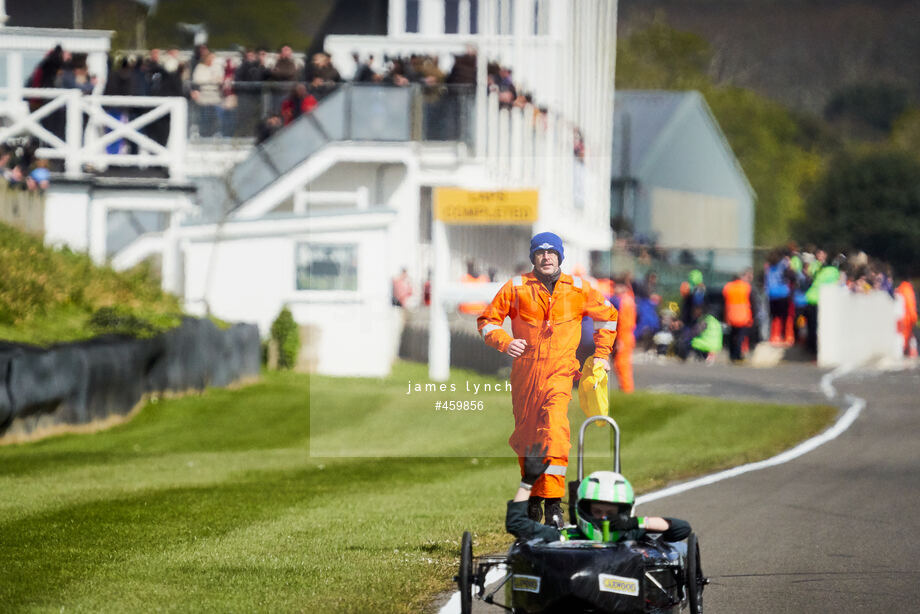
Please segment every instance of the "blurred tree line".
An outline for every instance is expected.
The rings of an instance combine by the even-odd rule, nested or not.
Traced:
[[[618,40],[616,81],[618,89],[699,90],[705,97],[757,194],[755,221],[755,244],[767,247],[794,240],[803,243],[813,242],[837,249],[861,249],[892,264],[900,273],[920,274],[920,203],[920,110],[904,89],[884,83],[852,84],[839,89],[826,103],[823,117],[793,111],[753,91],[728,84],[715,84],[708,75],[714,52],[708,42],[694,33],[682,32],[657,21]]]
[[[187,49],[192,47],[192,35],[179,27],[179,23],[204,24],[209,33],[208,46],[214,49],[231,49],[238,46],[251,47],[262,46],[274,50],[288,44],[296,51],[304,51],[334,4],[333,0],[264,0],[260,2],[215,2],[208,0],[160,0],[149,14],[146,6],[142,3],[119,0],[84,0],[85,27],[114,30],[113,49],[136,49],[138,45],[138,23],[143,22],[146,48],[166,48],[174,46]]]

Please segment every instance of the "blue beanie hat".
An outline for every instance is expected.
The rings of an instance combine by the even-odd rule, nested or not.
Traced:
[[[564,258],[564,252],[562,240],[559,236],[551,232],[544,232],[536,234],[531,240],[530,251],[530,259],[532,263],[535,252],[540,249],[547,250],[553,250],[557,252],[559,256],[559,263],[561,264]]]

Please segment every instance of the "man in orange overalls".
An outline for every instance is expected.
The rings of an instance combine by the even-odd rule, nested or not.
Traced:
[[[634,390],[634,383],[632,363],[632,356],[636,344],[634,333],[636,325],[636,305],[634,297],[625,277],[618,277],[615,282],[615,292],[614,303],[618,311],[618,329],[614,355],[614,368],[621,391],[630,395]]]
[[[904,280],[897,288],[895,293],[903,297],[904,303],[904,312],[902,317],[898,323],[898,329],[904,339],[904,354],[910,357],[912,349],[910,342],[914,333],[914,328],[918,320],[918,314],[916,298],[913,286],[908,280]]]
[[[565,476],[570,446],[570,434],[567,414],[574,376],[580,369],[575,354],[580,339],[582,316],[587,315],[594,319],[595,360],[600,360],[609,372],[608,359],[616,336],[617,311],[599,292],[582,279],[563,274],[559,267],[564,258],[563,242],[556,234],[546,232],[535,235],[531,241],[530,253],[533,271],[513,278],[503,286],[478,319],[478,328],[487,344],[514,358],[511,374],[512,400],[515,424],[509,443],[518,456],[522,467],[528,447],[537,442],[547,447],[548,469],[533,485],[527,514],[538,523],[543,517],[542,503],[545,499],[546,523],[561,525],[563,517],[560,503],[565,491]],[[510,317],[513,337],[501,328],[506,317]]]

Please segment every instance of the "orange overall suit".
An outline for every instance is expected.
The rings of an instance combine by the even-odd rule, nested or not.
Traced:
[[[896,288],[896,293],[902,296],[904,300],[904,313],[898,324],[899,333],[904,337],[904,351],[905,355],[909,354],[911,349],[910,341],[913,334],[914,328],[918,320],[918,313],[916,299],[913,286],[910,282],[905,280]]]
[[[620,321],[613,365],[621,391],[625,393],[632,393],[634,389],[634,382],[632,364],[632,355],[636,344],[634,333],[637,317],[635,300],[629,291],[620,295],[619,317]]]
[[[470,302],[468,303],[460,303],[458,306],[458,310],[462,313],[474,315],[479,315],[487,305],[484,303]],[[484,275],[474,276],[468,273],[461,278],[461,283],[466,284],[476,284],[489,283],[490,280],[488,276]]]
[[[524,339],[527,343],[524,354],[514,360],[511,373],[512,399],[515,428],[508,442],[523,464],[526,447],[537,442],[547,444],[550,467],[533,485],[532,496],[548,498],[562,498],[565,493],[565,474],[570,446],[570,433],[567,415],[574,375],[580,370],[575,354],[581,335],[581,324],[584,314],[594,319],[595,357],[607,359],[616,337],[617,311],[599,292],[581,279],[560,273],[552,295],[533,273],[515,277],[503,286],[478,319],[478,328],[486,344],[504,353],[514,338]],[[510,317],[514,337],[509,336],[501,327],[505,317]]]

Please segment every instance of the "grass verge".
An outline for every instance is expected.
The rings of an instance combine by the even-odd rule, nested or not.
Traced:
[[[431,413],[430,398],[406,393],[408,381],[426,381],[425,366],[402,363],[384,380],[350,380],[267,372],[262,382],[237,391],[211,390],[203,395],[149,404],[132,422],[89,436],[62,436],[34,443],[0,448],[0,511],[0,609],[7,611],[419,612],[429,607],[431,596],[449,587],[463,529],[475,530],[477,551],[499,550],[511,542],[503,532],[504,504],[518,482],[517,463],[506,448],[510,411],[509,393],[493,393],[482,420],[459,414],[437,431],[413,432],[414,417]],[[763,405],[638,393],[628,398],[614,395],[614,412],[623,427],[623,468],[640,491],[669,480],[769,456],[824,428],[835,414],[834,408]],[[605,434],[593,435],[589,470],[607,466]],[[311,450],[333,450],[350,438],[356,456],[318,457]],[[501,382],[457,370],[452,382]],[[489,443],[463,455],[478,431]],[[374,453],[404,450],[398,457],[361,457],[361,449]],[[581,422],[580,410],[572,404],[572,424]],[[445,455],[409,457],[443,449]]]
[[[94,265],[88,255],[74,252],[66,248],[54,249],[46,246],[39,239],[0,222],[0,339],[43,346],[59,342],[87,339],[103,333],[121,333],[139,337],[150,336],[179,325],[181,321],[181,311],[177,298],[162,291],[157,277],[149,263],[143,263],[128,271],[120,272]]]

